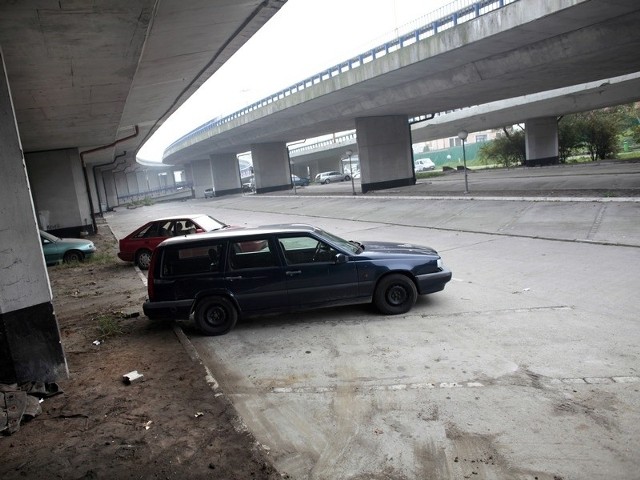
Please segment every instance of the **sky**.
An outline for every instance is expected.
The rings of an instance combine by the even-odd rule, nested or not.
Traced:
[[[138,153],[138,158],[147,162],[161,162],[164,149],[177,139],[213,118],[232,113],[252,103],[397,36],[415,29],[424,22],[424,16],[452,3],[461,4],[469,0],[348,0],[288,0],[286,4],[173,115],[167,120]]]

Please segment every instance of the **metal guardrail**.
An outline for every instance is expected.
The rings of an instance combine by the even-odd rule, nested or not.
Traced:
[[[193,183],[188,182],[175,186],[164,187],[123,195],[118,195],[117,198],[119,203],[126,203],[134,201],[144,200],[146,198],[152,199],[164,196],[188,192],[189,196],[193,194]]]
[[[346,143],[353,143],[356,139],[356,131],[351,132],[337,136],[334,138],[324,140],[316,142],[312,144],[307,144],[302,146],[289,149],[290,154],[297,155],[304,153],[305,151],[314,150],[321,147],[325,146],[338,145]]]
[[[390,53],[413,44],[438,33],[518,1],[519,0],[457,0],[407,25],[420,23],[421,25],[404,34],[398,36],[377,46],[292,85],[229,115],[215,118],[195,129],[174,142],[166,148],[163,154],[164,158],[182,149],[197,143],[209,137],[207,133],[219,126],[234,120],[291,95],[330,79],[338,75],[360,67]]]

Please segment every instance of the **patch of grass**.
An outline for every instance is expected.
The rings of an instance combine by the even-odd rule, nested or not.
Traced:
[[[118,258],[112,253],[107,252],[103,252],[97,251],[99,252],[94,253],[91,257],[86,259],[85,262],[91,264],[102,265],[106,265],[118,263]]]
[[[101,314],[94,319],[97,323],[96,329],[99,335],[102,339],[121,335],[125,333],[120,321],[121,320],[118,315],[114,314]]]
[[[128,208],[136,208],[142,206],[150,206],[154,204],[154,201],[149,197],[144,197],[143,199],[137,200],[130,202],[125,206]]]
[[[617,158],[621,160],[639,160],[640,158],[640,151],[632,151],[628,152],[620,152],[617,154]]]
[[[117,257],[113,253],[103,252],[98,251],[91,256],[86,258],[80,262],[65,262],[54,265],[49,266],[48,268],[59,269],[70,269],[78,267],[83,267],[89,265],[108,265],[115,264],[119,263]]]

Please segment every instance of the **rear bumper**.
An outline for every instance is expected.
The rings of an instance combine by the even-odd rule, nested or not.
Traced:
[[[151,319],[188,319],[190,314],[193,303],[193,299],[188,299],[186,300],[153,302],[148,300],[143,303],[143,311],[146,316]]]
[[[417,276],[418,290],[419,294],[423,295],[440,291],[444,289],[446,284],[452,279],[452,272],[444,267],[441,272],[426,274]]]

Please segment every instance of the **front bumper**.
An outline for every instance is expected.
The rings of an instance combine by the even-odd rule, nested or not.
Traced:
[[[452,277],[452,272],[446,268],[442,268],[442,270],[438,272],[420,275],[416,276],[418,287],[418,292],[422,295],[437,292],[443,290]]]

